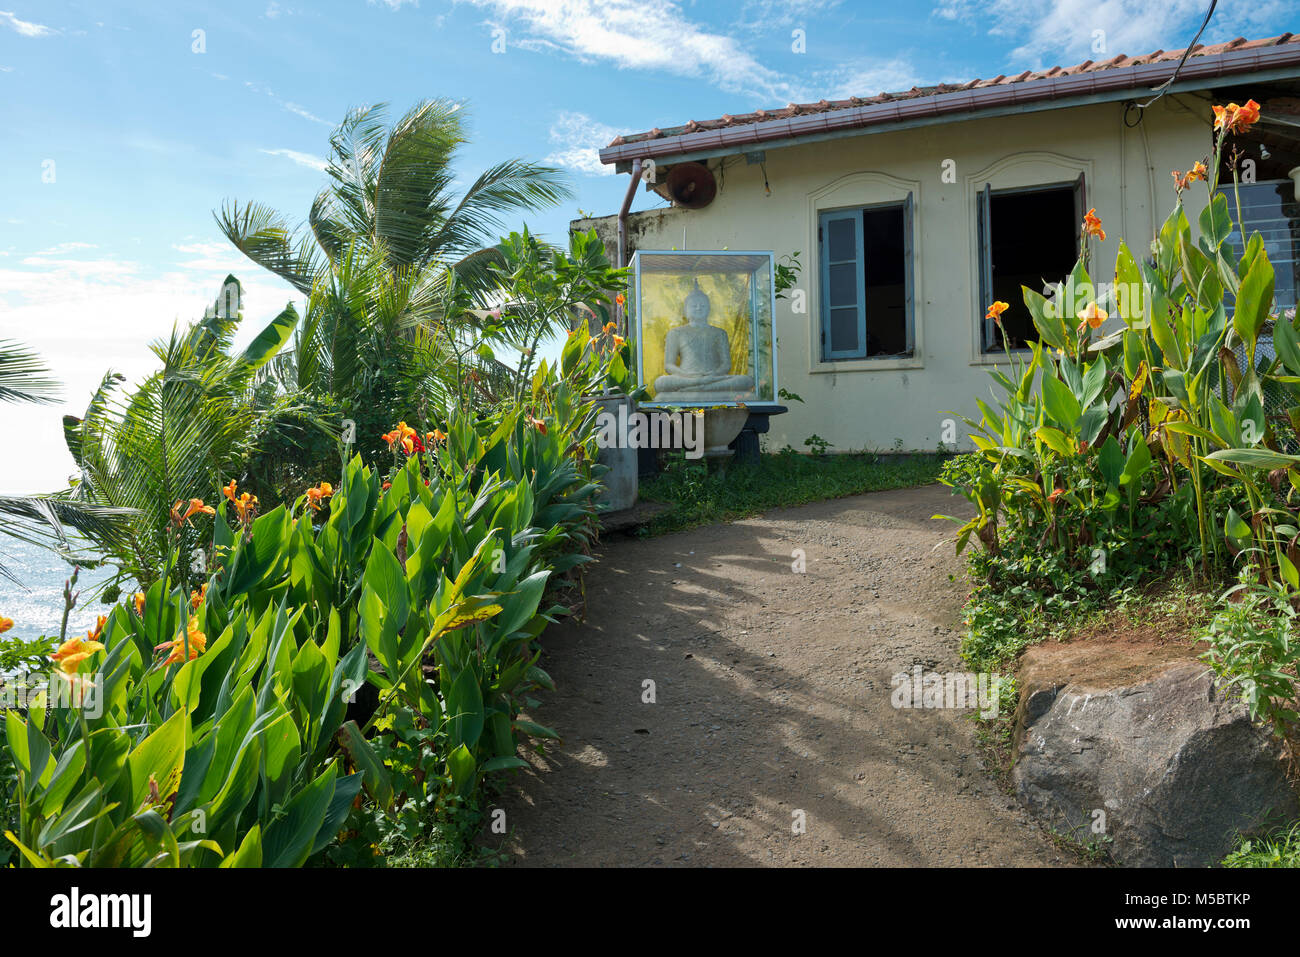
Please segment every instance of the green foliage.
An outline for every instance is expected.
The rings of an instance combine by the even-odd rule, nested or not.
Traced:
[[[672,503],[671,511],[654,519],[649,531],[656,534],[727,521],[775,508],[886,489],[912,487],[935,482],[944,457],[926,453],[898,458],[868,454],[842,454],[816,460],[788,449],[780,453],[764,455],[757,465],[734,464],[724,475],[710,474],[704,462],[687,460],[679,454],[668,457],[663,474],[641,486],[640,495],[645,500]]]
[[[1300,717],[1295,710],[1296,676],[1300,658],[1300,643],[1296,637],[1296,614],[1288,587],[1281,583],[1258,585],[1248,571],[1243,571],[1241,581],[1224,595],[1222,606],[1204,634],[1210,648],[1201,656],[1235,690],[1250,709],[1252,717],[1268,721],[1280,735]]]
[[[95,636],[64,646],[58,657],[84,647],[85,661],[64,660],[43,700],[8,712],[0,780],[17,796],[9,842],[31,866],[299,866],[307,862],[366,865],[410,836],[441,861],[456,858],[451,846],[466,839],[484,778],[519,766],[518,739],[554,739],[556,732],[519,717],[528,694],[554,685],[538,664],[537,637],[565,608],[547,601],[548,584],[587,561],[602,467],[596,464],[596,406],[584,397],[602,388],[627,352],[589,335],[584,323],[573,336],[586,345],[555,370],[543,362],[516,400],[483,414],[457,403],[415,430],[404,423],[377,440],[387,448],[374,468],[353,455],[336,487],[322,484],[262,514],[236,508],[237,484],[211,517],[169,514],[161,539],[162,572],[140,595],[112,608]],[[57,693],[102,677],[102,708],[78,708]]]
[[[805,439],[803,444],[807,447],[812,454],[820,457],[825,455],[828,448],[833,447],[833,443],[829,442],[819,435],[815,433]]]
[[[267,387],[258,374],[269,358],[265,351],[284,339],[297,317],[290,306],[255,338],[254,345],[237,354],[232,348],[239,319],[206,318],[150,346],[162,368],[125,395],[118,392],[124,377],[109,372],[93,396],[84,417],[64,417],[65,440],[81,474],[71,493],[76,502],[128,512],[130,521],[85,530],[101,555],[119,567],[119,577],[148,586],[160,577],[170,548],[171,510],[177,502],[215,498],[224,481],[254,449],[266,424],[298,409],[294,397]]]
[[[1228,130],[1217,135],[1207,204],[1195,238],[1182,204],[1181,182],[1176,206],[1151,244],[1151,262],[1139,262],[1121,241],[1111,285],[1096,286],[1089,275],[1087,245],[1068,278],[1047,297],[1025,287],[1022,294],[1041,338],[1025,356],[1007,354],[1008,368],[993,370],[994,402],[978,400],[979,419],[966,418],[977,453],[942,477],[972,504],[975,516],[956,520],[959,553],[976,537],[983,551],[971,564],[982,580],[971,597],[965,653],[974,662],[1007,661],[1046,630],[1039,622],[1059,621],[1116,587],[1143,581],[1184,564],[1209,584],[1223,578],[1235,557],[1244,577],[1210,632],[1210,661],[1242,694],[1254,713],[1280,725],[1291,716],[1296,656],[1290,644],[1292,608],[1300,593],[1300,520],[1293,493],[1300,485],[1300,457],[1283,453],[1277,440],[1282,424],[1265,413],[1263,382],[1287,396],[1286,432],[1300,421],[1300,336],[1293,319],[1273,315],[1274,272],[1259,234],[1252,235],[1239,256],[1225,244],[1234,224],[1215,181]],[[1110,314],[1117,314],[1123,327],[1095,338],[1093,332]],[[1270,331],[1277,358],[1262,359],[1258,341]]]
[[[1240,839],[1236,848],[1220,864],[1226,868],[1300,868],[1300,821],[1287,829],[1277,831],[1269,835]]]

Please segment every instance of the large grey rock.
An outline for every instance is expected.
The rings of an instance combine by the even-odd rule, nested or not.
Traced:
[[[1300,812],[1279,741],[1265,728],[1252,724],[1247,709],[1218,686],[1203,664],[1184,662],[1137,683],[1092,689],[1078,683],[1024,688],[1017,719],[1013,778],[1018,795],[1032,812],[1059,831],[1085,843],[1100,838],[1093,824],[1103,824],[1113,858],[1127,866],[1202,866],[1214,864],[1232,849],[1236,835],[1294,820]]]

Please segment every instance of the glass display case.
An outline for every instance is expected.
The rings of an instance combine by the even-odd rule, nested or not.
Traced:
[[[697,406],[774,403],[777,391],[774,339],[774,256],[769,252],[672,251],[638,250],[632,259],[633,285],[629,328],[634,328],[639,380],[650,392],[649,405]]]

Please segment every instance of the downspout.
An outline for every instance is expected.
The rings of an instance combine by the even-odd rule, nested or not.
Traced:
[[[627,265],[627,219],[637,184],[641,178],[642,158],[635,158],[630,171],[630,181],[617,220],[617,267],[621,269]],[[625,315],[625,307],[616,305],[615,317],[619,333],[626,337],[628,333]]]

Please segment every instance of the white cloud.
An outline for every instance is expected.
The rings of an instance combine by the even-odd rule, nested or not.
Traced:
[[[297,115],[313,122],[328,126],[333,126],[329,122],[311,113],[305,108],[295,103],[286,101],[267,86],[253,81],[246,81],[242,84],[252,92],[265,95],[282,108]],[[226,78],[213,74],[222,80]]]
[[[368,0],[369,5],[374,6],[383,5],[394,11],[400,10],[403,6],[409,4],[418,8],[419,4],[418,0]]]
[[[282,103],[283,108],[301,117],[316,123],[328,126],[333,126],[330,122],[315,115],[299,105],[288,101]]]
[[[851,97],[869,97],[884,92],[894,92],[903,91],[925,83],[911,60],[905,56],[898,55],[887,60],[863,61],[847,64],[834,74],[828,74],[822,78],[823,90],[817,97],[824,96],[828,99],[839,99]]]
[[[324,159],[313,155],[285,148],[273,149],[262,148],[258,150],[265,154],[284,157],[299,165],[320,171],[324,171],[328,164]]]
[[[808,19],[823,15],[840,5],[841,0],[746,0],[737,19],[736,27],[756,32],[760,32],[804,26]]]
[[[248,341],[298,293],[223,243],[199,241],[174,247],[186,258],[164,273],[147,275],[138,262],[107,258],[83,260],[30,255],[13,268],[0,267],[0,303],[5,329],[37,351],[63,385],[63,401],[50,407],[0,405],[0,436],[29,452],[21,459],[0,460],[0,492],[51,491],[63,487],[74,466],[62,439],[61,415],[82,415],[89,396],[109,368],[122,373],[134,384],[157,367],[157,359],[147,350],[149,341],[168,335],[176,322],[183,324],[200,318],[227,273],[236,272],[244,286],[245,319],[239,341]]]
[[[675,0],[569,0],[563,4],[547,0],[458,0],[493,13],[505,26],[507,50],[513,45],[527,49],[553,49],[587,62],[606,61],[621,69],[651,70],[707,80],[727,92],[747,94],[773,100],[791,96],[792,84],[781,74],[762,65],[732,37],[708,29],[690,20]]]
[[[566,111],[560,114],[552,125],[549,134],[550,141],[561,147],[546,158],[546,162],[590,175],[607,175],[613,173],[613,167],[602,164],[598,156],[598,151],[608,145],[622,130],[596,121],[584,113]]]
[[[1123,54],[1138,56],[1159,49],[1180,49],[1188,45],[1207,11],[1203,0],[1165,0],[1160,4],[1142,0],[940,0],[931,13],[937,18],[964,23],[992,36],[1019,44],[1009,53],[1009,62],[1017,66],[1039,68],[1053,64],[1067,65],[1086,59],[1101,61]],[[1256,37],[1287,17],[1289,5],[1285,0],[1263,0],[1254,3],[1221,5],[1200,42],[1219,42],[1239,36]]]
[[[14,67],[10,66],[6,66],[0,65],[0,72],[5,73],[13,72]]]
[[[77,241],[61,243],[35,254],[37,256],[42,256],[57,255],[77,250],[97,248],[96,244]]]
[[[40,38],[54,35],[59,31],[44,25],[19,19],[13,12],[0,11],[0,23],[8,26],[22,36],[34,38]]]

